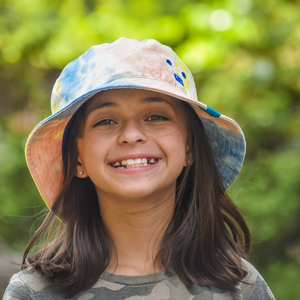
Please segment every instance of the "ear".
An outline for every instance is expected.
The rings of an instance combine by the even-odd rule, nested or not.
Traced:
[[[78,158],[77,166],[75,174],[76,177],[80,178],[84,178],[88,177],[88,175],[85,169],[83,164],[82,163],[80,158]]]
[[[193,159],[191,154],[187,149],[186,156],[185,165],[183,166],[187,167],[189,166],[193,163]]]

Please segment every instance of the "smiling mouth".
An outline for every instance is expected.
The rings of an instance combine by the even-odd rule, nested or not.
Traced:
[[[155,164],[160,159],[150,158],[138,158],[136,159],[128,159],[111,163],[111,166],[115,168],[126,168],[139,167],[151,165]]]

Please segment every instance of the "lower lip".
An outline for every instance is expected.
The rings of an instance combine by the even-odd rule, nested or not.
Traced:
[[[126,168],[114,168],[113,166],[109,165],[111,168],[112,169],[118,173],[128,174],[132,173],[141,172],[149,171],[153,169],[158,165],[161,160],[159,159],[156,163],[145,166],[134,167]]]

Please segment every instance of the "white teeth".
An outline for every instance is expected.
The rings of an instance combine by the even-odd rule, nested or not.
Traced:
[[[127,165],[133,165],[134,164],[134,160],[132,159],[127,159]]]
[[[132,159],[122,160],[121,163],[119,162],[112,163],[113,168],[114,167],[123,168],[137,167],[141,166],[145,166],[156,163],[157,161],[157,159],[151,158],[148,163],[148,161],[147,158],[139,158],[135,159]]]

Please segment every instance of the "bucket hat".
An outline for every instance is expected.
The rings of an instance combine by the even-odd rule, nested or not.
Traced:
[[[214,160],[221,179],[226,189],[232,184],[241,169],[245,154],[246,146],[242,130],[234,120],[221,114],[207,105],[197,100],[197,93],[193,77],[190,71],[170,47],[161,44],[157,41],[152,39],[139,41],[122,37],[114,42],[97,45],[92,47],[78,58],[68,64],[64,69],[54,85],[51,98],[52,115],[45,119],[36,126],[28,137],[25,149],[25,154],[28,167],[38,189],[46,204],[51,208],[60,192],[64,181],[62,152],[64,131],[70,119],[82,104],[98,92],[109,89],[124,88],[132,88],[150,90],[166,94],[187,102],[192,105],[203,125],[205,133],[214,155]]]

